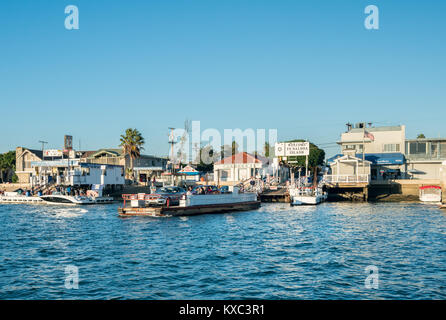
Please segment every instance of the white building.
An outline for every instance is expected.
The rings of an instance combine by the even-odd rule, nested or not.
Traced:
[[[267,173],[269,165],[269,159],[261,156],[256,156],[243,151],[239,153],[225,158],[215,163],[214,164],[214,180],[217,184],[224,183],[235,184],[253,177],[259,178]]]
[[[405,126],[390,126],[374,127],[370,124],[363,123],[359,123],[354,126],[349,124],[347,126],[347,131],[341,134],[341,140],[337,142],[341,147],[342,154],[338,154],[327,160],[333,171],[334,166],[345,160],[350,161],[349,159],[342,159],[336,162],[336,159],[344,157],[346,155],[360,160],[364,159],[368,162],[364,164],[370,163],[370,180],[385,180],[389,178],[399,179],[407,177],[405,162]],[[341,175],[346,174],[350,174],[351,168],[347,165],[337,168],[340,170],[337,174]]]
[[[45,185],[52,184],[68,186],[87,186],[97,184],[112,187],[124,185],[125,181],[124,172],[124,167],[116,165],[107,165],[81,162],[79,159],[60,159],[62,160],[48,161],[38,161],[30,163],[33,170],[31,181],[32,185]]]

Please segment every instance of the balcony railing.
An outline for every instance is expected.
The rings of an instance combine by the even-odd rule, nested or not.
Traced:
[[[325,175],[323,179],[324,182],[329,183],[369,183],[370,179],[370,175],[366,174],[360,174],[358,175]]]

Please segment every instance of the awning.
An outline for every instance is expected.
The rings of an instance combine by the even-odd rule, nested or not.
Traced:
[[[365,160],[369,161],[374,165],[393,165],[404,164],[405,162],[405,158],[403,154],[401,153],[366,153],[365,156]],[[328,159],[327,162],[329,164],[333,163],[336,159],[343,156],[342,154],[338,154]],[[358,158],[362,159],[363,158],[363,154],[358,154],[354,155]]]
[[[371,162],[375,165],[393,165],[404,164],[405,162],[405,158],[403,154],[401,153],[375,153],[373,154],[365,154],[365,159]]]

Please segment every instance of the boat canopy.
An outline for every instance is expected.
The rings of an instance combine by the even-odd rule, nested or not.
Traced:
[[[419,188],[420,190],[433,189],[441,189],[441,187],[440,186],[432,185],[428,185],[426,186],[422,186]]]

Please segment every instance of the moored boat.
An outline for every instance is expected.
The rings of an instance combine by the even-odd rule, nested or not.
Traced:
[[[257,193],[249,192],[240,193],[238,188],[234,187],[232,193],[208,194],[184,194],[181,198],[178,206],[170,206],[168,202],[160,206],[150,205],[157,202],[153,200],[164,196],[153,194],[135,194],[131,195],[127,194],[123,195],[124,202],[123,207],[118,208],[118,212],[120,216],[150,216],[154,217],[173,216],[183,216],[203,214],[253,210],[260,207],[260,202]]]
[[[442,190],[440,186],[432,185],[428,185],[426,186],[421,186],[419,189],[419,195],[420,201],[425,202],[432,202],[437,203],[441,202],[442,198]]]
[[[326,192],[323,192],[322,188],[318,187],[315,188],[311,187],[292,187],[289,189],[290,199],[290,203],[292,206],[297,205],[315,205],[319,204],[323,202],[328,198]]]
[[[28,196],[21,194],[17,192],[6,192],[2,195],[0,195],[0,203],[3,204],[39,204],[43,203],[43,200],[36,196]]]

